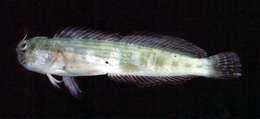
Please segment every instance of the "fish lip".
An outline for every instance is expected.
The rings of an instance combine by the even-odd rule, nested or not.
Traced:
[[[20,64],[25,65],[26,64],[26,60],[25,57],[20,53],[22,52],[17,52],[18,56],[17,57]]]
[[[19,59],[20,64],[24,65],[25,63],[25,59]]]
[[[21,62],[22,65],[25,65],[26,64],[26,60],[24,59],[22,59]]]
[[[25,62],[25,57],[23,51],[21,51],[21,49],[19,47],[20,43],[19,43],[16,48],[17,58],[19,62],[19,63],[23,65]]]

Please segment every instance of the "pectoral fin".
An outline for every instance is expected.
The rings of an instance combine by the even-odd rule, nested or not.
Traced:
[[[61,81],[60,81],[54,78],[51,74],[48,73],[46,74],[49,80],[55,87],[60,88],[58,84],[59,83],[63,82]]]
[[[73,77],[67,76],[63,76],[64,85],[65,85],[73,96],[79,98],[81,91],[78,85]]]

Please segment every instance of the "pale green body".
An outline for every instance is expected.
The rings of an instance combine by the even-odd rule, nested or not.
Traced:
[[[108,74],[108,78],[119,82],[132,83],[138,86],[152,86],[164,84],[176,84],[180,82],[186,81],[195,76],[199,76],[225,79],[234,78],[241,76],[241,67],[238,56],[232,52],[222,53],[208,57],[207,56],[204,50],[180,38],[154,34],[154,35],[133,34],[122,36],[111,34],[105,34],[98,32],[73,28],[66,28],[60,32],[57,33],[51,38],[40,36],[31,38],[27,40],[25,35],[22,41],[19,42],[16,48],[19,63],[29,70],[47,75],[48,78],[55,87],[59,87],[59,83],[63,82],[73,96],[77,97],[80,95],[81,91],[74,78],[75,76],[103,75]],[[58,80],[51,75],[57,75],[62,76],[62,80]]]
[[[40,72],[45,74],[48,70],[48,73],[65,76],[75,76],[98,75],[110,73],[117,74],[127,74],[147,76],[183,76],[189,75],[204,76],[209,76],[212,70],[212,66],[210,62],[205,58],[197,58],[193,56],[178,50],[170,49],[172,50],[166,50],[158,48],[148,47],[143,46],[134,44],[130,44],[125,42],[118,42],[107,40],[85,39],[80,39],[74,40],[63,38],[54,38],[48,39],[45,37],[36,37],[31,40],[31,43],[35,44],[35,48],[33,51],[36,57],[39,55],[43,56],[45,54],[49,57],[57,57],[54,61],[50,63],[49,67],[44,71]],[[59,51],[59,53],[55,52]]]

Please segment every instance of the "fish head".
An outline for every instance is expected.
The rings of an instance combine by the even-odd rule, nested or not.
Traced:
[[[43,42],[41,41],[48,39],[47,37],[35,37],[28,39],[26,39],[26,36],[25,36],[22,41],[19,42],[16,48],[17,56],[19,62],[22,66],[28,70],[44,74],[48,71],[47,67],[49,63],[49,59],[48,61],[49,55],[48,51],[44,52],[41,49],[41,45]]]

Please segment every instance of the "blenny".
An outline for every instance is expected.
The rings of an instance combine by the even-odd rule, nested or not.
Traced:
[[[38,36],[27,39],[25,35],[22,41],[18,44],[16,49],[19,61],[22,66],[31,71],[37,72],[46,75],[50,81],[54,86],[59,87],[58,83],[64,82],[64,84],[69,90],[72,95],[76,97],[80,96],[81,90],[73,78],[77,76],[104,75],[108,75],[108,79],[119,82],[132,84],[143,87],[167,84],[176,84],[184,82],[198,76],[219,79],[231,79],[241,77],[241,67],[238,55],[233,52],[225,52],[207,57],[207,53],[202,49],[183,39],[177,37],[148,33],[134,33],[127,35],[110,34],[79,28],[65,28],[50,38],[43,36]],[[58,80],[51,75],[63,76],[62,80]]]

